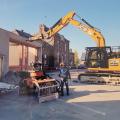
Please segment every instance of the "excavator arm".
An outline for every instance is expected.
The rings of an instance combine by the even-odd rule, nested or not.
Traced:
[[[75,13],[73,12],[69,12],[67,15],[62,18],[58,20],[58,22],[53,25],[46,33],[48,35],[48,39],[49,38],[53,36],[57,33],[63,28],[69,24],[70,20],[74,17]],[[42,30],[44,31],[44,29]],[[42,31],[41,30],[41,32],[42,32]],[[43,33],[44,33],[45,32],[43,32]]]
[[[40,29],[40,30],[39,34],[37,34],[34,36],[29,38],[30,41],[34,41],[42,39],[46,39],[44,38],[48,39],[55,35],[57,33],[64,27],[69,24],[70,20],[74,17],[75,13],[76,12],[69,12],[68,14],[57,21],[50,29],[46,31],[45,29],[45,25],[41,24]]]
[[[103,36],[100,31],[97,30],[83,19],[80,19],[84,22],[83,23],[73,19],[71,21],[70,19],[70,24],[74,25],[75,26],[87,34],[96,42],[98,48],[99,47],[105,47],[105,40]]]
[[[80,23],[79,21],[74,19],[73,17],[76,15],[75,12],[69,12],[68,14],[59,20],[56,24],[52,26],[49,30],[45,31],[45,26],[43,25],[41,25],[40,30],[40,34],[37,35],[32,37],[33,38],[29,38],[32,40],[43,39],[47,38],[46,39],[50,38],[60,31],[63,28],[69,24],[73,24],[71,25],[75,26],[87,34],[96,42],[98,48],[99,47],[105,47],[105,40],[103,36],[100,31],[99,31],[95,28],[82,18],[81,19],[80,17],[81,21]]]

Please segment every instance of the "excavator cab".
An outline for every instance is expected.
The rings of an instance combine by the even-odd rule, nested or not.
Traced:
[[[120,47],[87,47],[86,50],[85,61],[85,65],[86,63],[87,68],[110,68],[111,64],[111,63],[113,64],[113,60],[115,64],[116,61],[119,61],[120,57]],[[112,66],[115,68],[115,65],[113,65]]]
[[[111,47],[87,47],[86,50],[86,55],[85,60],[86,62],[85,63],[88,68],[96,68],[100,67],[101,68],[108,68],[108,60],[111,56],[112,50],[111,52]]]

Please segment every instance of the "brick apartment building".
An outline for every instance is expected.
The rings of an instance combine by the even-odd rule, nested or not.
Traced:
[[[54,50],[55,62],[55,66],[59,66],[59,65],[62,61],[65,65],[69,65],[69,40],[66,39],[63,35],[57,34],[54,36]]]
[[[42,59],[44,66],[51,67],[55,67],[53,68],[59,67],[59,65],[62,61],[65,65],[69,65],[69,40],[67,40],[64,36],[57,33],[58,34],[56,34],[50,39],[41,40],[42,44]],[[48,29],[45,25],[45,30],[49,30]],[[40,31],[39,29],[39,33],[35,34],[36,35],[40,33]]]
[[[42,59],[43,65],[49,68],[54,68],[59,67],[59,65],[62,61],[65,65],[69,65],[69,41],[63,36],[59,34],[56,34],[54,37],[49,40],[50,39],[43,41],[41,41],[42,45]]]

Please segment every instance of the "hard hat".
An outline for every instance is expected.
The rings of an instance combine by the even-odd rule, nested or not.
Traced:
[[[60,63],[60,66],[64,66],[64,63]]]

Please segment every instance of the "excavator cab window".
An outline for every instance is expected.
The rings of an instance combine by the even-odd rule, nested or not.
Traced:
[[[112,46],[111,50],[112,48],[112,55],[111,53],[112,58],[120,58],[120,46]]]
[[[99,67],[104,68],[108,67],[108,58],[110,58],[111,48],[112,47],[87,47],[86,50],[86,55],[85,59],[86,63],[85,61],[87,67],[92,68],[98,68]]]

